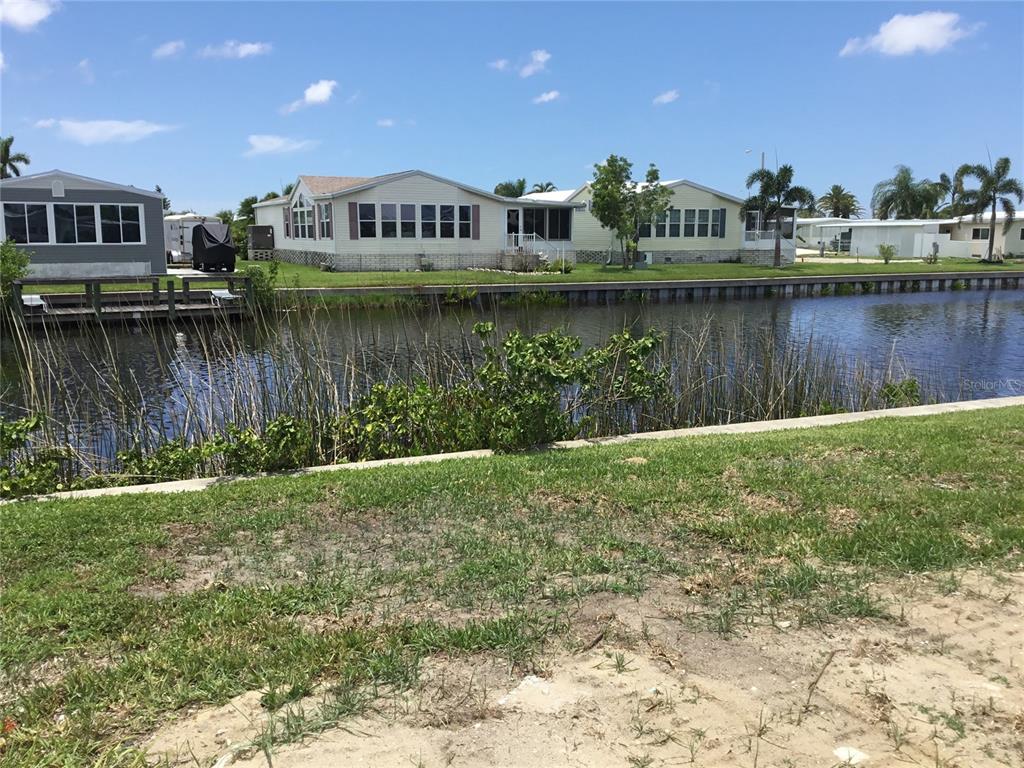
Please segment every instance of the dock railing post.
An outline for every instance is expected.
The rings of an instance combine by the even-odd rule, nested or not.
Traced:
[[[152,302],[155,306],[159,304],[159,278],[155,278],[151,280],[152,296]]]
[[[255,304],[255,300],[251,276],[247,276],[243,277],[244,281],[246,301],[249,311],[252,312]]]
[[[182,277],[182,300],[184,304],[188,304],[190,301],[190,279],[187,277]]]
[[[169,320],[174,320],[176,315],[175,308],[175,287],[173,278],[167,281],[168,315]]]

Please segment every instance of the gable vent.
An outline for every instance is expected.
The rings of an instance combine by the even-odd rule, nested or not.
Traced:
[[[54,180],[51,185],[51,193],[53,197],[57,198],[61,198],[65,197],[65,189],[64,182],[60,180]]]

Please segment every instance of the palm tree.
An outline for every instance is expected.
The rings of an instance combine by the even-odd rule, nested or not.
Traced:
[[[31,161],[28,155],[20,152],[12,153],[11,150],[14,138],[13,136],[0,138],[0,179],[4,179],[13,177],[20,176],[21,172],[19,165],[29,165]]]
[[[945,173],[941,173],[937,185],[941,193],[941,201],[946,203],[940,207],[938,213],[945,217],[955,217],[965,214],[963,203],[964,185],[963,186],[964,169],[970,166],[964,165],[958,169],[952,178]]]
[[[1005,215],[1003,231],[1008,232],[1015,218],[1016,211],[1013,199],[1019,204],[1024,203],[1024,190],[1020,181],[1009,176],[1011,162],[1008,157],[1002,157],[991,168],[982,164],[961,166],[957,173],[961,178],[974,177],[979,183],[978,189],[964,190],[961,198],[964,207],[973,214],[974,221],[979,221],[991,204],[991,211],[987,261],[993,261],[994,238],[997,212],[997,206],[1001,206]]]
[[[874,188],[871,203],[876,216],[881,219],[894,219],[929,218],[935,214],[935,210],[944,193],[940,184],[927,179],[916,181],[910,168],[903,165],[897,165],[894,177],[879,182]]]
[[[554,191],[558,188],[552,182],[548,181],[541,183],[535,183],[530,191],[533,193]]]
[[[808,188],[792,185],[794,171],[792,165],[784,164],[775,172],[765,168],[761,168],[751,173],[746,180],[747,189],[752,188],[755,184],[759,184],[759,194],[750,197],[745,201],[741,210],[741,216],[745,219],[748,212],[759,211],[764,220],[775,218],[774,267],[781,267],[781,242],[782,208],[805,204],[813,196]]]
[[[823,213],[836,218],[860,218],[863,211],[855,195],[841,185],[832,185],[828,192],[817,200],[817,206]]]

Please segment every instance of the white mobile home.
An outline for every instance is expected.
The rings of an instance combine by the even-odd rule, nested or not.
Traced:
[[[864,257],[878,257],[878,245],[894,245],[899,258],[922,258],[932,253],[936,246],[939,257],[979,257],[987,255],[991,215],[985,215],[976,221],[970,216],[948,219],[908,219],[886,220],[872,219],[854,220],[829,218],[801,219],[797,231],[797,241],[803,247],[818,248],[823,242],[827,250],[836,250]],[[1024,222],[1015,221],[1004,235],[1005,214],[1000,212],[997,217],[994,245],[994,255],[1011,255],[1024,253]]]

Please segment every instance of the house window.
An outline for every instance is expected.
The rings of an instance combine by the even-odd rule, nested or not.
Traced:
[[[651,237],[652,231],[652,227],[650,222],[642,222],[639,227],[639,238],[647,238]]]
[[[76,205],[54,204],[54,216],[56,243],[63,244],[96,243],[97,239],[95,212],[95,208],[92,204],[82,205]]]
[[[440,238],[455,238],[455,205],[440,205]]]
[[[710,233],[712,237],[718,238],[720,234],[721,209],[711,209],[711,228]]]
[[[989,240],[990,229],[986,227],[978,228],[977,227],[972,229],[972,240]]]
[[[393,203],[383,203],[381,206],[381,234],[382,238],[397,238],[397,205]]]
[[[435,205],[421,205],[421,238],[428,239],[432,239],[437,237],[437,214]]]
[[[470,205],[459,205],[459,239],[469,239],[472,235],[472,223],[471,212],[472,210]]]
[[[683,233],[684,237],[694,237],[696,231],[695,227],[696,223],[696,209],[685,209],[684,214],[684,222]]]
[[[667,233],[667,212],[663,212],[657,216],[655,226],[655,233],[656,237],[665,238]]]
[[[332,203],[323,203],[319,205],[319,235],[321,239],[333,239],[332,209]]]
[[[669,237],[677,238],[680,237],[680,228],[681,210],[672,208],[668,210],[669,218]]]
[[[710,212],[709,209],[699,209],[697,219],[697,237],[708,237]]]
[[[17,203],[4,203],[4,220],[7,237],[17,243],[49,243],[49,237],[46,205],[41,205]]]
[[[401,220],[401,238],[416,238],[416,206],[413,204],[403,204],[400,206]]]
[[[552,240],[571,240],[571,230],[572,210],[567,208],[553,208],[549,209],[548,222],[548,238]]]
[[[297,239],[313,239],[316,233],[313,209],[307,200],[300,197],[296,203],[292,210],[292,227],[293,237]]]
[[[361,203],[358,205],[359,227],[359,232],[360,238],[372,238],[376,237],[376,205],[372,203]]]
[[[546,223],[547,210],[542,208],[524,208],[523,213],[523,234],[534,234],[541,238],[546,238],[547,234]]]
[[[100,205],[100,222],[102,243],[141,243],[141,236],[139,206],[133,205]]]
[[[1023,241],[1024,241],[1024,228],[1021,228],[1020,232],[1019,230],[1019,239]]]

